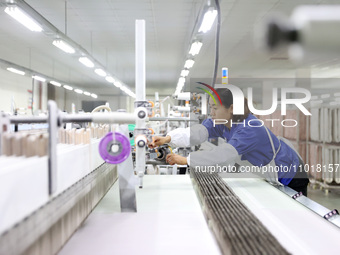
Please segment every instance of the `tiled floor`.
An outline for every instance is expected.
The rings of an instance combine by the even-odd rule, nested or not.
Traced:
[[[309,198],[329,209],[338,209],[339,212],[340,210],[340,190],[329,190],[328,194],[326,193],[324,189],[319,189],[321,188],[317,185],[314,189],[312,185],[311,184],[308,188],[308,198]]]

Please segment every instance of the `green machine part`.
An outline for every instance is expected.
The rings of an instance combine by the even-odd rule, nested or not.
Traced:
[[[135,145],[134,136],[134,130],[136,125],[134,124],[130,124],[128,125],[129,133],[130,145],[133,146]]]

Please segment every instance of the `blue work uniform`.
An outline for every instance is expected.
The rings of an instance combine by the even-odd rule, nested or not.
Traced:
[[[241,157],[241,160],[247,160],[252,164],[259,167],[268,165],[267,164],[272,160],[274,155],[267,131],[266,131],[264,126],[261,127],[262,123],[254,115],[250,114],[243,122],[233,123],[233,124],[230,130],[223,124],[214,126],[212,119],[207,119],[203,121],[202,125],[206,127],[209,134],[209,138],[213,138],[220,137],[226,139],[227,143],[233,146]],[[278,181],[284,185],[288,185],[294,177],[299,168],[300,162],[299,157],[295,151],[282,141],[281,141],[268,129],[273,141],[276,152],[281,144],[281,147],[275,159],[275,163],[279,170],[278,173]]]

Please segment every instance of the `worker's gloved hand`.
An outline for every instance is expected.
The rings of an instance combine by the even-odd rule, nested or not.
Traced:
[[[180,165],[187,165],[187,158],[179,155],[177,154],[168,154],[166,158],[166,162],[170,164],[171,165],[177,164]]]
[[[162,137],[158,136],[155,136],[152,138],[152,142],[148,144],[149,149],[150,148],[154,148],[157,147],[166,143],[169,143],[171,139],[171,137],[170,136]]]

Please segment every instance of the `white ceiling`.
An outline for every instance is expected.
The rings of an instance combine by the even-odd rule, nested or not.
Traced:
[[[68,0],[65,8],[65,0],[26,0],[27,3],[57,28],[85,49],[113,75],[117,77],[134,91],[135,73],[135,19],[146,19],[146,78],[147,94],[153,94],[156,90],[162,95],[169,95],[174,93],[179,76],[185,62],[195,22],[204,1],[196,0]],[[295,77],[296,69],[302,69],[311,68],[322,73],[340,69],[338,56],[332,59],[323,59],[319,57],[311,57],[302,64],[297,65],[282,57],[287,57],[282,52],[272,56],[261,54],[254,48],[254,27],[262,24],[265,17],[272,12],[280,12],[289,16],[296,5],[303,4],[334,4],[338,1],[306,0],[221,0],[221,22],[219,65],[219,78],[221,67],[229,67],[229,78],[266,77],[291,78]],[[28,30],[5,13],[3,4],[0,11],[0,58],[37,71],[41,73],[59,80],[101,95],[120,94],[119,90],[89,69],[80,64],[77,58],[62,52],[52,45],[52,39],[43,33],[35,33]],[[203,46],[199,55],[195,57],[195,64],[191,70],[189,78],[200,78],[211,79],[213,74],[215,50],[215,27],[203,37]],[[2,4],[7,1],[1,0]]]

